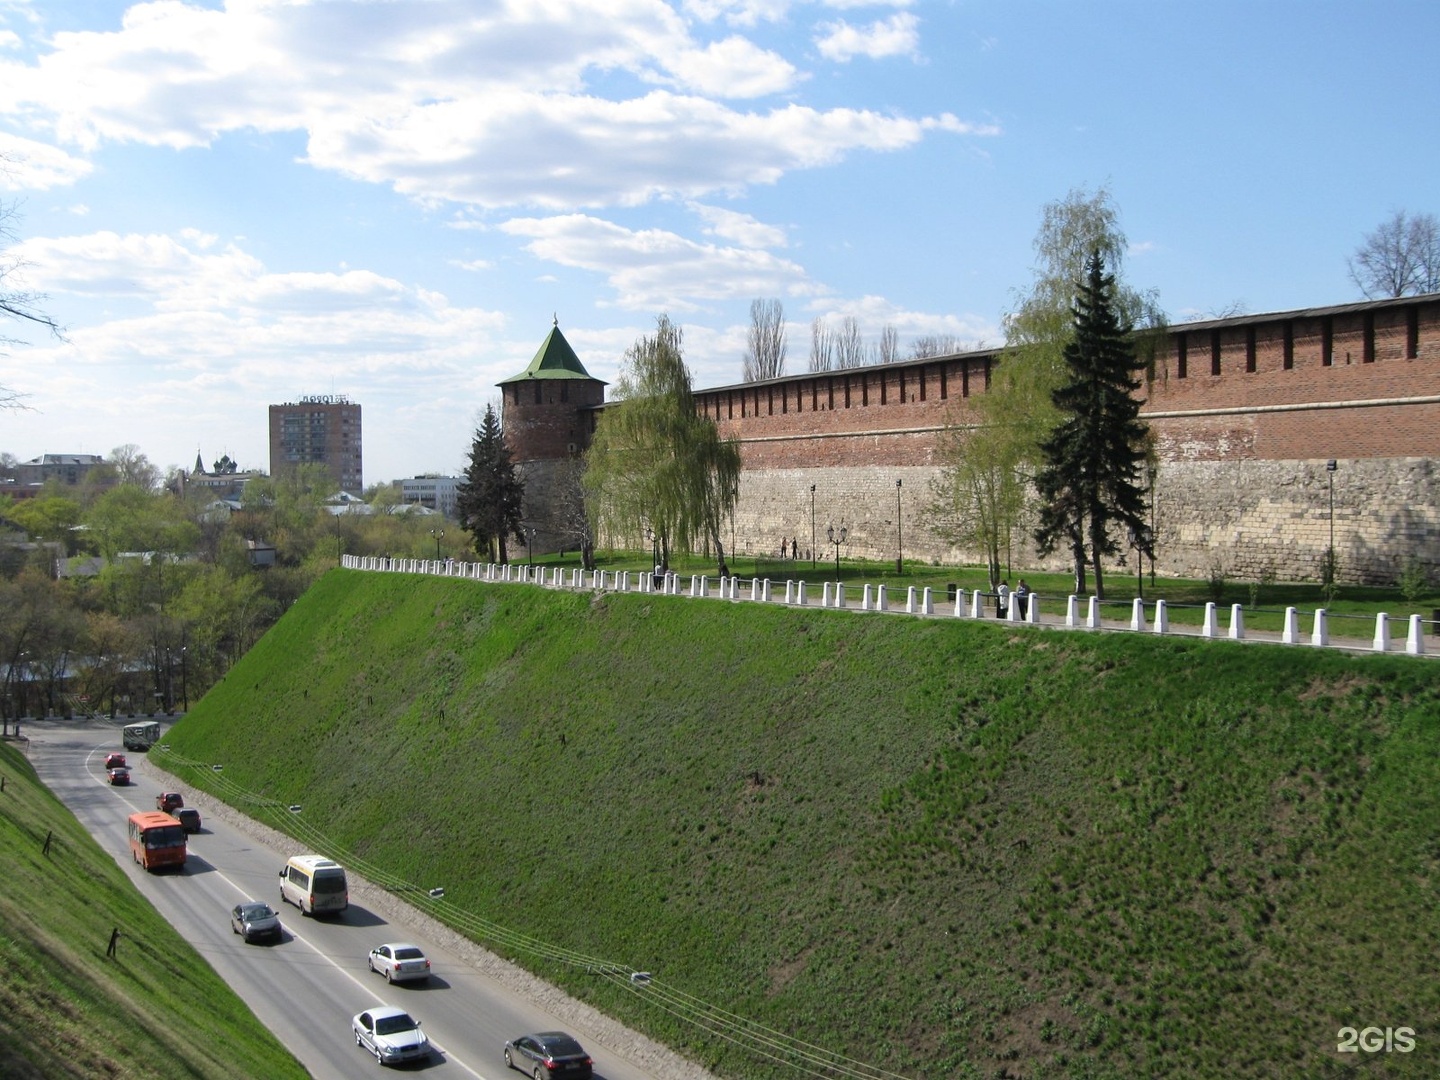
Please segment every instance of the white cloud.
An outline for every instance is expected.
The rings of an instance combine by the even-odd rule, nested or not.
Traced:
[[[820,24],[815,42],[821,54],[832,61],[847,62],[859,56],[875,59],[897,56],[917,56],[919,47],[918,19],[910,13],[898,13],[886,19],[874,22],[864,27],[853,26],[844,20]]]
[[[783,21],[791,6],[790,0],[684,0],[683,6],[686,13],[703,22],[722,20],[732,26],[753,27],[763,22],[772,23]]]
[[[688,49],[666,65],[674,82],[700,92],[721,97],[750,98],[783,92],[797,81],[797,70],[788,62],[771,51],[760,49],[747,39],[733,36],[699,49]]]
[[[517,218],[506,222],[501,229],[512,235],[528,238],[527,250],[540,259],[603,274],[617,294],[616,305],[633,310],[680,312],[699,310],[701,302],[779,295],[809,295],[819,291],[800,265],[759,250],[699,243],[661,229],[632,230],[586,215],[564,215],[546,218]]]
[[[36,61],[0,60],[0,111],[87,152],[113,142],[184,148],[205,146],[227,132],[305,133],[311,166],[394,188],[420,201],[555,210],[634,205],[659,197],[691,198],[774,182],[789,171],[827,166],[858,150],[898,151],[934,132],[985,135],[994,129],[960,123],[953,116],[909,118],[857,109],[814,109],[795,103],[741,112],[723,101],[792,92],[804,77],[789,60],[741,35],[709,39],[662,0],[499,0],[482,8],[463,0],[349,2],[345,0],[230,0],[218,9],[156,0],[126,9],[120,30],[56,33]],[[914,16],[900,14],[866,29],[832,33],[828,48],[837,56],[892,54],[914,35]],[[729,18],[784,10],[763,5],[720,4],[712,14]],[[87,165],[62,158],[73,174]],[[647,93],[625,92],[648,84],[658,88]]]
[[[38,191],[72,184],[92,171],[90,162],[72,156],[55,146],[0,131],[0,187],[10,191]]]
[[[750,215],[703,204],[692,202],[688,207],[706,223],[705,233],[731,241],[748,248],[774,248],[787,246],[788,239],[784,230],[761,222]]]

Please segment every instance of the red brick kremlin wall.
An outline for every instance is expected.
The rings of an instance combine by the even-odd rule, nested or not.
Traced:
[[[1333,484],[1335,541],[1342,579],[1392,581],[1407,558],[1417,557],[1440,573],[1440,343],[1440,294],[1420,297],[1183,324],[1172,328],[1158,356],[1142,412],[1157,434],[1160,464],[1155,486],[1157,565],[1165,573],[1287,580],[1313,578],[1329,542]],[[990,351],[716,388],[697,393],[698,407],[741,441],[745,467],[736,519],[736,547],[743,553],[778,553],[781,538],[793,537],[819,557],[834,557],[824,538],[826,524],[847,525],[846,554],[892,559],[902,545],[905,557],[945,562],[978,560],[978,553],[956,549],[935,534],[924,513],[938,465],[937,442],[946,425],[975,423],[972,399],[984,393],[998,353]],[[1039,562],[1022,535],[1015,538],[1011,557],[1016,570]]]

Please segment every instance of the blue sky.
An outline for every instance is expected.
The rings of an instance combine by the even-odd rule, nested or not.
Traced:
[[[1440,213],[1440,81],[1433,72],[1440,6],[1427,2],[893,2],[766,0],[248,0],[138,3],[0,0],[0,186],[18,208],[16,245],[5,256],[67,332],[59,342],[10,323],[0,385],[24,394],[28,410],[0,412],[0,449],[25,460],[43,453],[100,453],[133,442],[161,467],[230,455],[245,467],[268,468],[267,406],[314,394],[344,394],[363,405],[366,483],[463,467],[477,415],[558,323],[594,376],[613,381],[626,350],[664,312],[681,325],[697,387],[738,382],[751,300],[781,299],[789,325],[788,371],[807,367],[811,320],[855,317],[868,343],[893,325],[904,353],[918,335],[952,335],[969,346],[1001,342],[1003,318],[1032,277],[1032,244],[1043,206],[1075,190],[1109,187],[1131,247],[1124,272],[1178,320],[1234,309],[1272,311],[1358,300],[1345,260],[1366,233],[1395,211]]]

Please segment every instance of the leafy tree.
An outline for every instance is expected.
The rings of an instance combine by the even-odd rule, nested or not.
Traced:
[[[1122,322],[1138,331],[1136,350],[1148,365],[1162,336],[1166,321],[1153,291],[1140,292],[1123,284],[1123,258],[1128,243],[1119,223],[1119,212],[1106,188],[1091,193],[1073,189],[1064,200],[1045,205],[1034,245],[1037,258],[1034,283],[1006,318],[1006,343],[991,386],[979,406],[991,422],[1020,426],[1033,447],[1026,457],[1035,462],[1035,451],[1061,418],[1052,403],[1053,392],[1069,378],[1064,352],[1076,332],[1071,306],[1077,281],[1085,279],[1089,258],[1098,253],[1116,283],[1111,300]]]
[[[458,486],[456,511],[460,521],[471,533],[476,552],[500,563],[508,562],[507,536],[520,534],[523,524],[523,484],[515,472],[509,449],[505,444],[499,419],[492,405],[487,405],[482,421],[475,433],[463,482]]]
[[[638,538],[649,529],[666,567],[672,550],[692,550],[697,540],[706,541],[716,553],[721,576],[729,573],[720,529],[736,500],[741,458],[737,442],[721,438],[714,422],[696,410],[691,377],[683,359],[681,330],[661,315],[655,336],[641,339],[628,350],[613,402],[602,415],[588,454],[584,482],[597,531]]]
[[[1432,214],[1408,215],[1401,209],[1366,236],[1348,261],[1350,278],[1367,298],[1393,298],[1409,295],[1418,295],[1440,290],[1440,221]]]
[[[752,300],[750,311],[751,321],[747,334],[747,343],[743,371],[743,381],[750,382],[776,378],[784,374],[787,347],[786,328],[783,306],[778,299]]]
[[[73,499],[47,490],[35,498],[16,501],[8,510],[5,516],[25,531],[32,538],[43,538],[65,544],[67,555],[75,551],[74,528],[81,523],[82,515],[80,505]]]
[[[942,435],[939,446],[942,468],[930,485],[931,500],[926,510],[936,533],[955,545],[984,551],[992,590],[999,584],[1002,574],[1002,543],[1007,557],[1012,524],[1020,518],[1026,506],[1026,488],[1017,464],[1018,445],[979,429],[949,427]]]
[[[1053,404],[1063,419],[1042,444],[1043,464],[1035,480],[1040,500],[1040,524],[1035,534],[1041,555],[1066,546],[1074,558],[1076,593],[1084,593],[1087,549],[1095,577],[1095,596],[1103,597],[1102,557],[1118,550],[1114,529],[1122,529],[1143,553],[1150,550],[1144,491],[1139,478],[1145,457],[1147,427],[1139,418],[1141,382],[1135,377],[1144,367],[1136,356],[1129,324],[1123,321],[1115,301],[1115,280],[1104,272],[1104,256],[1097,250],[1089,260],[1073,306],[1074,334],[1063,353],[1070,379],[1053,393]]]
[[[1076,282],[1084,277],[1087,254],[1098,252],[1107,266],[1118,268],[1127,244],[1108,190],[1071,191],[1065,199],[1045,205],[1034,245],[1037,258],[1034,282],[1006,318],[1006,340],[986,393],[970,399],[980,423],[951,433],[951,462],[941,478],[942,506],[956,512],[955,497],[965,492],[967,522],[960,534],[972,536],[991,564],[992,584],[998,583],[998,552],[1008,546],[1030,506],[1026,493],[1043,461],[1041,446],[1062,419],[1052,397],[1069,376],[1064,352],[1075,332],[1072,303]],[[1162,336],[1164,319],[1153,294],[1138,292],[1117,282],[1111,297],[1125,325],[1141,328],[1136,345],[1148,362]],[[938,514],[938,524],[945,525],[945,513]]]

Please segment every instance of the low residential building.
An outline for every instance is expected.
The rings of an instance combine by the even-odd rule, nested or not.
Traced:
[[[404,504],[422,506],[440,513],[452,519],[455,515],[461,478],[436,474],[426,474],[401,480],[401,497]]]

